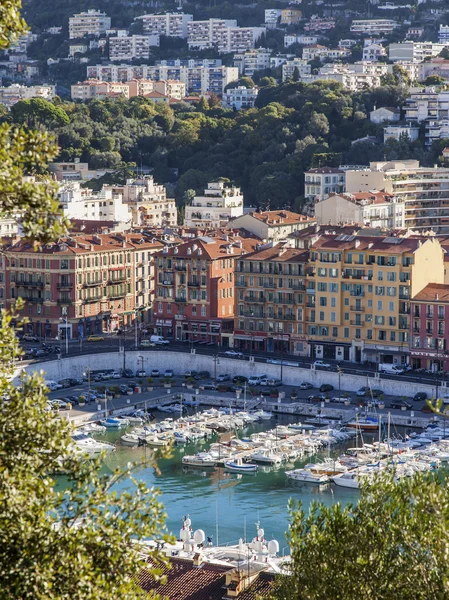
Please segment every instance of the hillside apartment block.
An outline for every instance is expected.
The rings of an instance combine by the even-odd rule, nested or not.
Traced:
[[[105,32],[111,28],[111,18],[106,15],[107,14],[93,9],[76,14],[69,18],[69,39],[74,39],[81,38],[85,36],[93,36],[98,37],[107,33]]]
[[[164,14],[149,14],[136,17],[136,20],[141,20],[144,33],[148,34],[169,36],[170,37],[176,37],[187,38],[187,24],[193,20],[193,15],[182,13],[166,13]]]
[[[202,21],[192,21],[187,24],[187,38],[189,49],[201,50],[211,48],[216,48],[218,52],[222,53],[233,52],[242,52],[254,48],[256,42],[266,31],[265,27],[238,27],[235,20],[210,19]]]

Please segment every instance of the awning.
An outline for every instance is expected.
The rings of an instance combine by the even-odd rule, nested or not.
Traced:
[[[250,336],[246,335],[234,334],[234,339],[244,340],[249,341],[265,341],[266,337],[260,336]]]
[[[366,348],[362,351],[367,354],[378,354],[376,353],[383,354],[408,354],[409,352],[408,348],[403,348],[402,350],[398,349],[378,349]]]

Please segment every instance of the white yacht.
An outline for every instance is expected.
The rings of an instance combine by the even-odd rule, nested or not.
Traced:
[[[286,475],[289,479],[293,480],[307,483],[320,484],[325,484],[329,482],[329,476],[317,473],[313,473],[307,469],[296,469],[292,471],[286,471]]]

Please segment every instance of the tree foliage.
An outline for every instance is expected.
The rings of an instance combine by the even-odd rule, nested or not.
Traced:
[[[23,34],[28,30],[25,21],[20,17],[21,0],[2,0],[0,3],[0,50],[7,49],[12,44],[16,42],[19,36]]]
[[[449,548],[449,477],[447,473],[437,474],[421,474],[395,482],[392,474],[383,476],[363,485],[359,502],[342,507],[338,502],[330,507],[314,501],[307,515],[300,506],[292,505],[289,541],[292,553],[292,561],[288,567],[292,576],[282,578],[274,596],[274,600],[373,600],[425,600],[449,597],[449,569],[446,558]]]

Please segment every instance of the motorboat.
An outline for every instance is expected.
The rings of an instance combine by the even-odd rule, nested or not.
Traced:
[[[246,463],[245,464],[241,458],[237,458],[237,459],[226,461],[224,463],[225,468],[229,471],[237,472],[242,473],[254,473],[258,471],[258,466],[253,464]]]
[[[249,456],[252,461],[268,464],[279,464],[283,461],[283,457],[279,454],[276,453],[269,449],[265,448],[261,448]]]
[[[100,424],[108,429],[119,429],[127,426],[128,425],[128,421],[126,419],[122,419],[114,417],[109,417],[99,422],[101,423]]]
[[[314,473],[307,469],[296,469],[292,471],[286,471],[286,475],[289,479],[306,483],[321,484],[325,484],[329,482],[329,478],[327,475],[316,473]]]
[[[366,431],[371,431],[379,429],[379,421],[377,417],[365,417],[363,418],[358,418],[354,419],[347,423],[347,427],[361,430]]]
[[[91,438],[85,433],[76,433],[71,436],[76,450],[81,453],[86,454],[92,457],[100,456],[103,453],[109,453],[115,450],[115,446],[111,444],[103,442],[100,442]]]
[[[259,410],[251,414],[255,415],[254,416],[262,420],[269,420],[273,418],[273,413],[264,411],[265,410]]]
[[[335,485],[339,487],[343,487],[347,488],[358,489],[359,487],[359,482],[357,476],[357,471],[349,471],[344,473],[332,476],[331,479]]]
[[[183,457],[181,462],[184,466],[207,467],[215,467],[216,463],[216,459],[208,453],[200,453],[193,455],[187,455]]]

